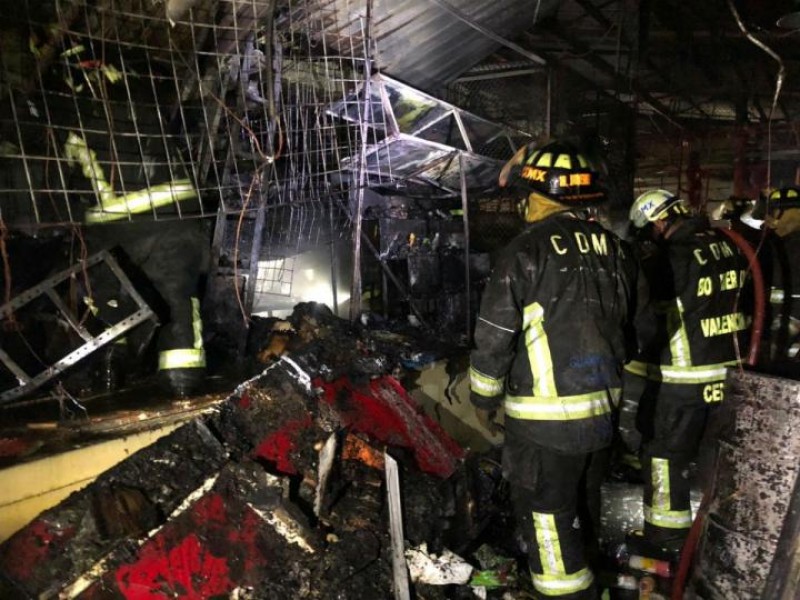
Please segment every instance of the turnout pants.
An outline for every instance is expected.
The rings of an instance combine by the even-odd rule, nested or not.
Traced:
[[[692,523],[689,474],[690,464],[698,458],[698,453],[709,416],[721,399],[721,393],[711,395],[705,392],[710,387],[718,384],[675,384],[647,381],[641,398],[637,415],[637,427],[642,435],[642,461],[644,485],[644,535],[646,540],[661,545],[681,545]]]
[[[155,290],[157,297],[148,300],[158,314],[161,325],[158,335],[158,374],[176,395],[183,396],[195,390],[205,374],[205,353],[203,345],[198,289],[202,273],[207,269],[209,236],[205,223],[199,220],[103,225],[89,228],[92,247],[119,247],[125,252],[120,258],[126,271],[136,278],[146,278]]]
[[[529,440],[506,437],[503,461],[505,474],[511,485],[511,496],[516,518],[527,548],[529,566],[534,587],[542,598],[551,598],[577,600],[595,600],[598,596],[589,560],[597,555],[597,542],[596,529],[599,525],[600,501],[600,488],[608,461],[609,450],[569,455],[558,453],[535,444]]]

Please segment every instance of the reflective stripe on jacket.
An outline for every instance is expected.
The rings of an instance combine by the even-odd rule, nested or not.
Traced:
[[[669,239],[658,245],[657,251],[641,262],[650,297],[637,319],[641,350],[640,357],[625,367],[629,372],[656,381],[690,384],[720,382],[725,380],[726,367],[737,365],[737,345],[741,356],[746,354],[747,345],[745,336],[751,320],[745,305],[743,290],[747,276],[747,264],[735,244],[721,233],[709,227],[703,218],[686,220]]]

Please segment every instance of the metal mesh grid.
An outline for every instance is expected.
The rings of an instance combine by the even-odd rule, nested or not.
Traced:
[[[347,48],[331,43],[342,54],[330,54],[323,29],[337,20],[349,22],[349,3],[325,6],[306,0],[198,0],[191,2],[136,0],[29,0],[12,9],[3,24],[0,73],[0,216],[7,226],[26,228],[65,224],[213,216],[220,207],[224,213],[255,209],[259,206],[306,205],[304,213],[327,215],[333,198],[353,182],[343,180],[339,164],[344,157],[357,157],[362,139],[375,144],[382,128],[361,127],[336,120],[324,110],[364,81],[367,31],[351,31]],[[352,108],[362,123],[370,119],[368,105],[356,103]]]
[[[470,215],[470,238],[473,249],[480,252],[493,253],[504,247],[512,239],[524,229],[525,224],[518,211],[518,205],[519,199],[511,196],[500,196],[492,198],[486,198],[477,203]]]
[[[127,220],[133,212],[158,216],[159,204],[170,208],[182,217],[182,196],[190,196],[194,203],[187,211],[205,214],[208,190],[198,184],[203,178],[201,157],[207,148],[196,128],[186,127],[189,118],[196,118],[197,107],[182,101],[184,83],[191,78],[193,49],[208,36],[209,27],[199,25],[173,31],[151,3],[117,1],[94,4],[62,1],[22,4],[3,25],[7,41],[2,60],[2,118],[0,129],[4,150],[0,170],[3,176],[0,204],[5,221],[17,225],[41,225],[84,221],[99,207],[107,208],[112,219]],[[111,215],[121,198],[129,209],[136,200],[142,205]],[[198,10],[199,23],[211,16],[210,10]]]
[[[218,225],[212,246],[216,274],[232,278],[237,294],[243,280],[248,281],[243,314],[253,305],[253,295],[291,295],[292,256],[350,234],[349,214],[356,214],[363,190],[403,178],[389,158],[371,171],[369,150],[378,148],[396,128],[387,123],[387,91],[373,83],[372,57],[375,53],[364,3],[346,0],[105,0],[23,0],[3,24],[0,97],[0,224],[12,230],[85,224],[214,217]],[[491,133],[491,125],[471,115],[441,121],[426,134],[441,136],[460,128],[482,143],[472,150],[486,157],[503,158],[512,151],[509,140]],[[453,189],[460,189],[458,161],[443,162],[438,176]],[[463,163],[479,174],[481,164]]]

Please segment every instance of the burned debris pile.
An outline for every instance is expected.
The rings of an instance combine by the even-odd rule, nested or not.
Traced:
[[[261,373],[239,385],[224,401],[102,474],[89,486],[73,494],[0,545],[0,578],[3,597],[133,598],[138,597],[338,598],[371,600],[392,597],[399,586],[407,585],[413,598],[475,597],[470,581],[498,583],[497,573],[513,571],[509,564],[490,575],[481,572],[480,554],[495,556],[481,543],[488,526],[506,523],[499,467],[486,456],[470,455],[418,408],[398,379],[395,362],[351,326],[317,305],[299,306],[292,318],[290,353],[275,352]],[[399,547],[412,564],[411,581],[399,579],[391,555]],[[388,463],[397,464],[400,492],[393,495],[387,481]],[[390,515],[390,503],[399,501],[402,539],[391,539],[398,520]]]

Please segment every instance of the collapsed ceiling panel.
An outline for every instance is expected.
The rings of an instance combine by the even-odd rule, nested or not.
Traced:
[[[457,195],[462,187],[460,169],[464,168],[465,188],[486,190],[495,187],[497,171],[513,154],[515,150],[531,138],[528,134],[484,119],[384,75],[376,73],[369,83],[331,107],[329,112],[347,121],[363,122],[380,133],[374,136],[378,141],[365,149],[365,168],[371,187],[405,188],[410,180],[429,185],[432,194]],[[342,167],[357,171],[359,163],[357,155],[342,159]],[[459,154],[465,158],[460,163]]]

